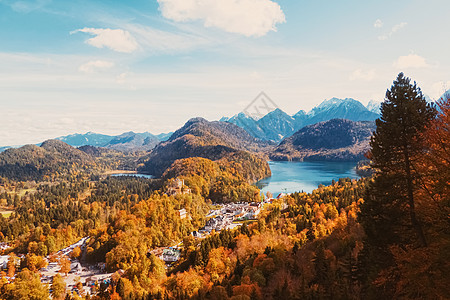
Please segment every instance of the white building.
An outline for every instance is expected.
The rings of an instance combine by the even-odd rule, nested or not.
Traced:
[[[7,255],[3,255],[5,256],[0,256],[0,269],[6,269],[7,267],[7,262],[8,264],[9,256]]]
[[[186,209],[180,209],[182,210],[178,210],[178,212],[180,219],[182,219],[186,218],[187,214],[187,213]]]
[[[161,259],[166,262],[173,262],[178,261],[180,257],[181,251],[173,248],[163,249],[163,255],[162,253]]]
[[[10,246],[10,245],[4,242],[3,242],[1,243],[0,244],[0,252],[1,250],[5,250],[11,247]]]

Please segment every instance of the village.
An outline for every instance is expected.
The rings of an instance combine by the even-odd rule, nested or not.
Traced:
[[[75,292],[79,294],[92,294],[97,287],[96,285],[102,283],[109,284],[112,273],[105,273],[105,268],[104,264],[90,265],[81,264],[82,258],[75,258],[71,255],[75,248],[80,248],[83,254],[86,247],[86,243],[88,240],[88,236],[80,240],[76,243],[57,252],[56,256],[60,258],[65,257],[69,259],[70,265],[70,269],[64,278],[67,291],[71,292]],[[54,262],[49,262],[46,268],[41,269],[41,282],[50,284],[53,278],[56,274],[61,272],[61,267],[58,262],[52,261]],[[47,256],[47,260],[50,261],[51,257]]]
[[[205,226],[191,233],[192,236],[198,239],[202,239],[208,236],[214,232],[218,232],[222,230],[231,229],[242,226],[245,221],[255,220],[263,208],[265,204],[271,203],[274,199],[272,198],[268,198],[261,202],[255,202],[249,203],[245,202],[235,203],[230,203],[218,205],[213,205],[214,209],[210,210],[206,217],[207,218]],[[169,266],[180,259],[182,250],[181,243],[168,247],[161,247],[148,252],[157,256]],[[180,218],[184,218],[189,217],[185,209],[181,209],[179,213]],[[285,194],[281,194],[276,198],[281,198],[285,196]]]

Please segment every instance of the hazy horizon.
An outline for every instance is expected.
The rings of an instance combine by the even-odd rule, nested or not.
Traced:
[[[450,86],[450,58],[447,54],[450,42],[437,33],[450,30],[446,14],[447,1],[379,1],[372,3],[357,1],[319,3],[315,2],[256,0],[234,1],[212,1],[174,0],[111,2],[101,1],[0,0],[1,43],[0,48],[0,91],[1,117],[0,146],[6,146],[39,143],[46,139],[76,133],[94,132],[113,135],[129,131],[158,133],[174,131],[192,117],[203,117],[211,121],[239,113],[262,91],[266,92],[282,110],[292,115],[299,109],[308,110],[329,98],[353,98],[365,104],[371,100],[382,101],[386,90],[400,71],[416,81],[426,95],[436,99]]]
[[[177,127],[175,129],[163,132],[153,132],[150,130],[139,131],[131,130],[127,130],[127,129],[120,131],[108,133],[102,132],[97,132],[90,130],[82,132],[68,132],[64,134],[57,136],[50,136],[36,142],[27,142],[19,144],[13,144],[15,145],[9,144],[0,144],[0,147],[18,147],[29,144],[40,144],[46,140],[53,139],[57,139],[62,137],[66,137],[71,135],[75,135],[79,134],[82,135],[90,133],[97,134],[107,135],[112,136],[116,136],[130,132],[139,133],[145,133],[147,132],[156,136],[158,135],[171,133],[182,127],[190,119],[202,116],[192,116],[187,119],[181,122],[181,124]],[[214,119],[206,119],[209,121],[218,121],[224,117],[231,117],[243,112],[242,110],[232,115],[227,116],[223,115],[218,118]],[[291,116],[304,109],[300,108],[292,113],[285,112]],[[284,111],[283,108],[277,107],[270,110],[272,111],[278,108]],[[368,103],[363,103],[357,99],[353,99],[361,102],[365,107]],[[316,106],[324,101],[332,99],[326,99],[321,102],[319,102]],[[308,113],[312,110],[307,110],[306,113]],[[265,115],[269,113],[269,112],[263,114]],[[350,96],[346,98],[351,98]],[[248,102],[251,103],[251,101]]]

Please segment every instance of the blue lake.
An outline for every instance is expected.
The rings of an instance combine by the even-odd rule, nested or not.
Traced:
[[[268,162],[272,172],[272,177],[264,179],[255,184],[265,193],[269,190],[275,197],[281,193],[289,193],[302,191],[306,192],[310,192],[318,187],[319,184],[330,185],[333,179],[337,181],[340,178],[344,178],[348,177],[354,179],[358,179],[359,177],[356,173],[355,169],[357,162],[327,162],[323,161],[315,162],[272,162]]]

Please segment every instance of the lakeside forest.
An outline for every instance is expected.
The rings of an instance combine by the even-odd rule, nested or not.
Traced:
[[[0,274],[0,299],[190,299],[450,299],[450,218],[450,95],[446,95],[434,104],[428,103],[417,85],[401,73],[387,92],[371,138],[366,137],[370,125],[362,124],[364,135],[351,132],[357,141],[368,140],[367,161],[359,165],[364,176],[360,180],[338,179],[329,186],[320,186],[311,193],[296,192],[266,203],[257,217],[233,229],[225,229],[199,238],[191,235],[207,224],[209,211],[218,205],[241,202],[261,202],[264,198],[253,184],[258,180],[271,175],[267,160],[274,154],[271,143],[257,139],[234,124],[193,119],[150,152],[143,151],[127,152],[89,146],[74,148],[60,141],[50,140],[39,146],[30,145],[17,149],[8,149],[0,155],[0,242],[10,246],[0,250],[9,259]],[[105,273],[112,274],[109,282],[96,282],[91,293],[84,292],[83,285],[78,281],[76,291],[67,290],[65,279],[70,270],[70,259],[78,259],[88,265],[103,264]],[[283,155],[289,151],[297,157],[318,149],[298,146],[295,141],[306,139],[304,129],[282,144]],[[150,250],[182,244],[179,260],[168,266]],[[110,170],[144,170],[159,176],[155,179],[106,176]],[[57,263],[61,271],[48,283],[41,283],[42,270],[50,263]],[[87,236],[86,247],[76,247],[66,256],[57,254],[59,250],[75,243]],[[173,189],[179,179],[183,181],[182,187]],[[188,217],[181,218],[179,211],[184,209]],[[315,131],[328,126],[312,125]],[[348,125],[347,121],[333,121],[340,125]],[[328,137],[316,132],[315,136]]]

